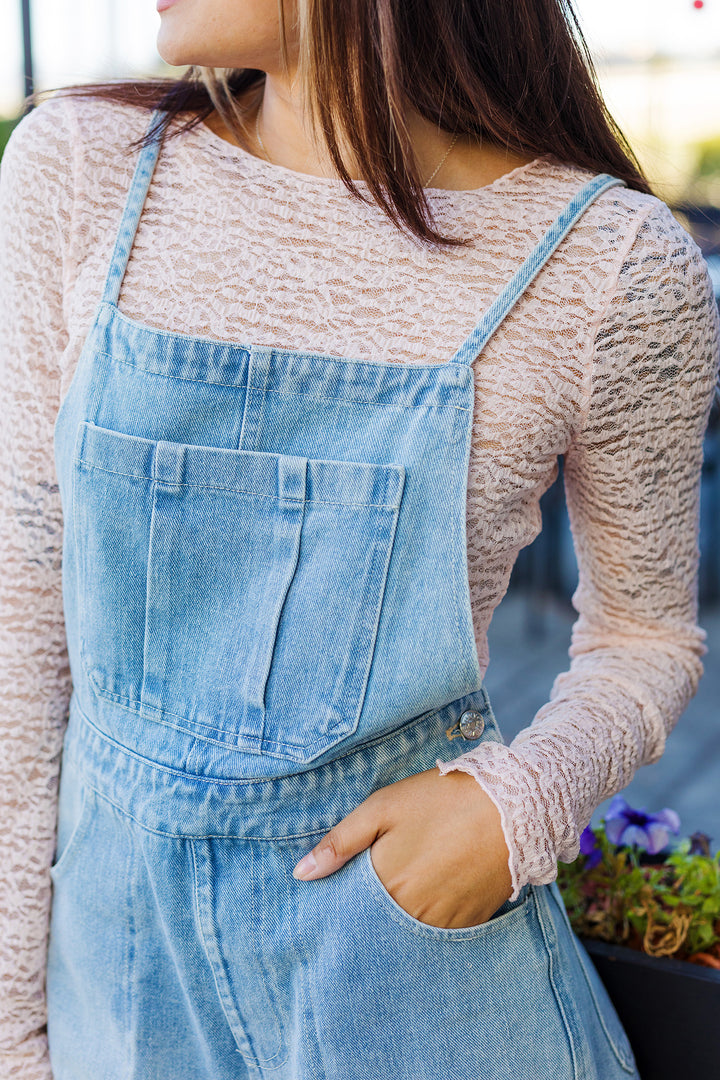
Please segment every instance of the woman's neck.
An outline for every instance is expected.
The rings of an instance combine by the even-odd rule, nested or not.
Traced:
[[[303,121],[303,110],[289,83],[267,76],[259,110],[253,109],[250,126],[250,153],[296,172],[323,177],[336,177],[337,173],[323,145],[316,146]],[[432,181],[432,187],[450,190],[472,190],[491,183],[515,168],[532,160],[532,156],[513,153],[460,136]],[[450,147],[453,137],[412,110],[407,118],[408,129],[417,158],[422,176],[430,176]],[[214,133],[234,145],[239,143],[215,110],[204,122]],[[352,179],[363,179],[348,149],[345,153]],[[256,113],[262,142],[258,143],[255,131]]]

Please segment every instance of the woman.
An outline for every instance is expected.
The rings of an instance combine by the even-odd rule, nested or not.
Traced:
[[[665,739],[698,685],[705,633],[696,623],[697,511],[703,435],[717,373],[718,319],[700,252],[649,187],[598,98],[572,13],[557,0],[308,1],[278,9],[274,0],[160,0],[160,56],[190,70],[179,79],[69,90],[42,104],[15,129],[2,166],[3,400],[7,403],[5,628],[2,793],[10,867],[3,877],[3,1073],[16,1077],[213,1078],[602,1078],[637,1076],[627,1037],[567,920],[554,880],[596,806],[662,753]],[[561,453],[580,571],[570,669],[557,677],[548,701],[510,747],[503,744],[482,679],[488,663],[486,632],[518,551],[539,532],[538,499],[555,478]],[[56,843],[54,791],[64,736]]]

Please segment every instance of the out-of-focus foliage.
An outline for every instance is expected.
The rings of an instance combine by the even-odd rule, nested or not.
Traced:
[[[18,123],[20,118],[16,118],[4,119],[0,119],[0,157],[1,157],[11,133],[13,129]]]
[[[711,176],[720,177],[720,135],[715,138],[701,142],[697,145],[697,156],[696,175],[704,177]]]
[[[596,830],[586,830],[581,854],[573,864],[559,866],[558,882],[572,925],[578,934],[633,948],[655,956],[671,956],[720,969],[720,854],[710,854],[709,838],[701,834],[682,840],[671,849],[651,856],[637,844],[614,845],[609,839],[603,822]]]
[[[690,204],[709,207],[720,207],[720,135],[701,141],[694,145],[694,164],[689,175],[683,202]]]

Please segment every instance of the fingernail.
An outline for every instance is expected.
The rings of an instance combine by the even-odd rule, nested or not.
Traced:
[[[317,863],[314,855],[310,852],[300,860],[293,870],[293,876],[297,879],[306,879],[311,878],[317,868]]]

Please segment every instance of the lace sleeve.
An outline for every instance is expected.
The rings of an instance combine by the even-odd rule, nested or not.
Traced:
[[[557,860],[572,861],[579,852],[579,836],[598,804],[627,785],[638,768],[661,757],[667,736],[696,690],[703,671],[706,633],[697,624],[698,514],[703,441],[718,368],[718,315],[702,254],[662,203],[656,203],[641,225],[622,268],[595,341],[588,402],[565,458],[566,496],[580,575],[573,602],[579,616],[573,627],[569,670],[556,676],[548,701],[509,746],[485,744],[440,767],[441,774],[456,769],[472,773],[500,810],[516,898],[523,883],[550,883],[557,876]]]
[[[15,1080],[47,1080],[51,1075],[47,1052],[44,982],[50,897],[49,869],[55,846],[57,776],[70,689],[61,592],[62,517],[53,457],[53,429],[60,395],[60,357],[66,341],[63,326],[63,277],[72,216],[72,150],[62,107],[53,100],[25,117],[12,134],[0,168],[0,393],[3,409],[0,449],[0,533],[2,537],[2,575],[0,579],[0,667],[3,707],[0,717],[0,852],[0,1073]]]

